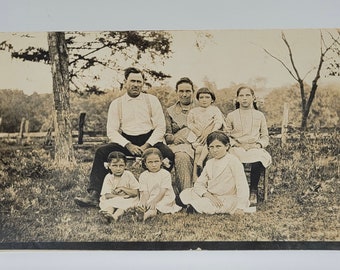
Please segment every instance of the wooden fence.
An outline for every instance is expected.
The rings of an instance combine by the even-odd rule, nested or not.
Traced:
[[[0,141],[5,141],[20,144],[30,143],[37,142],[45,146],[53,145],[55,134],[50,128],[47,132],[29,132],[29,120],[22,118],[19,132],[15,133],[0,133]],[[101,144],[107,142],[106,131],[84,131],[86,113],[81,113],[79,117],[79,123],[78,130],[73,131],[72,134],[74,145],[79,148],[88,146]],[[280,139],[282,144],[286,144],[288,138],[292,138],[299,137],[300,129],[293,128],[288,126],[288,111],[289,109],[287,104],[284,104],[284,109],[282,125],[281,127],[269,128],[269,133],[270,137],[276,139]],[[325,134],[334,131],[334,128],[330,129],[324,128],[319,130],[320,133],[309,132],[306,136],[311,138],[324,135],[324,136],[328,136]],[[0,119],[0,125],[1,123],[1,117]]]

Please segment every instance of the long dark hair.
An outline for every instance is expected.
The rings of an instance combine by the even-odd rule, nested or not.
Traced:
[[[249,89],[253,97],[255,98],[255,94],[253,89],[247,86],[241,86],[243,87],[239,87],[237,91],[237,97],[238,97],[241,90],[245,89]],[[253,104],[254,109],[258,110],[257,103],[256,104],[256,99],[254,99]],[[240,104],[237,100],[235,104],[236,109],[238,109],[240,106]]]

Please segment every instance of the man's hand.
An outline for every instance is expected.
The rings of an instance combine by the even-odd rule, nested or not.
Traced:
[[[127,145],[125,146],[132,155],[137,156],[141,156],[143,152],[142,148],[138,146],[131,143],[127,143],[129,144],[125,144]]]
[[[147,149],[151,147],[152,146],[148,143],[143,144],[140,148],[142,149],[142,153],[143,152]]]
[[[172,142],[176,145],[186,143],[186,139],[182,137],[175,137],[174,141]]]
[[[115,194],[107,193],[104,195],[105,199],[109,200],[107,199],[110,199],[116,197],[116,195]]]

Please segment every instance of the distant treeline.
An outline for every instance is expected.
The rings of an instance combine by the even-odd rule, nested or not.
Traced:
[[[0,132],[18,132],[20,128],[20,124],[23,117],[29,121],[29,132],[47,131],[52,126],[53,94],[38,94],[26,95],[22,90],[0,90],[0,117],[2,120],[0,126]],[[104,131],[106,128],[107,112],[110,102],[114,99],[123,94],[120,90],[113,90],[100,95],[87,95],[71,94],[71,119],[74,131],[78,129],[78,121],[80,112],[86,112],[85,131]],[[281,126],[284,102],[289,103],[289,125],[292,127],[299,127],[301,120],[301,112],[300,107],[301,101],[299,89],[296,85],[287,86],[273,89],[264,98],[258,99],[258,108],[265,113],[269,127],[276,128]],[[340,108],[340,85],[329,85],[318,88],[308,121],[308,126],[313,129],[324,128],[329,128],[339,126]],[[213,89],[216,94],[216,104],[225,115],[234,109],[234,102],[236,90],[239,85],[234,85],[229,88],[219,89]],[[157,96],[165,109],[176,101],[175,89],[167,86],[162,87],[151,87],[148,92]],[[211,84],[206,86],[214,88]],[[305,89],[310,89],[307,85]]]

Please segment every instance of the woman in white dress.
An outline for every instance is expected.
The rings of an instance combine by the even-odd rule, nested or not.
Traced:
[[[237,89],[237,95],[236,110],[228,114],[226,118],[226,131],[231,141],[231,146],[230,153],[238,157],[242,163],[251,163],[250,184],[250,201],[252,205],[256,205],[257,201],[257,195],[258,185],[261,173],[271,164],[272,160],[270,154],[264,149],[269,143],[269,138],[265,115],[257,109],[255,98],[254,90],[249,87],[244,86]]]
[[[193,188],[186,189],[180,193],[180,198],[183,203],[184,204],[194,208],[197,212],[206,214],[225,213],[229,213],[231,214],[243,212],[249,212],[249,189],[243,167],[239,159],[227,152],[230,146],[228,137],[223,131],[214,131],[208,135],[207,140],[208,149],[212,159],[208,160],[201,174],[195,183]]]
[[[144,151],[142,158],[142,167],[147,170],[140,174],[139,180],[140,188],[139,187],[140,195],[140,200],[138,205],[146,210],[143,217],[144,221],[156,215],[157,211],[164,213],[174,213],[179,211],[182,209],[175,202],[175,194],[172,185],[171,174],[166,170],[162,168],[162,162],[163,158],[161,152],[156,148],[149,148]]]

